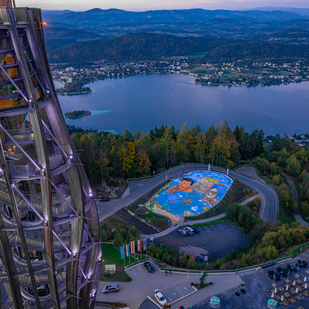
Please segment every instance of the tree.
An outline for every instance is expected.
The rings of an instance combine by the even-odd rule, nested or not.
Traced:
[[[277,173],[277,168],[275,163],[273,161],[270,165],[270,171],[272,175],[276,175]]]
[[[287,159],[287,164],[286,168],[287,172],[291,175],[298,175],[300,172],[301,168],[301,164],[298,159],[294,156],[296,155],[291,155],[290,158]]]
[[[279,185],[280,183],[280,175],[274,175],[272,179],[275,184]]]
[[[196,269],[197,267],[197,263],[193,257],[190,257],[188,261],[188,263],[187,267],[190,269]]]
[[[148,154],[147,154],[145,150],[139,150],[138,152],[137,150],[138,166],[137,171],[141,176],[145,176],[149,174],[150,170],[150,165],[151,165]]]
[[[187,123],[184,123],[181,128],[181,131],[178,133],[177,138],[177,142],[179,142],[182,146],[184,153],[184,155],[183,162],[187,162],[187,144],[190,133],[190,131]]]
[[[301,213],[306,214],[309,212],[309,205],[307,201],[303,201],[305,202],[301,202],[300,205],[300,209]]]
[[[162,143],[164,144],[166,151],[166,167],[168,170],[169,166],[169,148],[170,142],[172,138],[172,134],[168,126],[165,129],[164,133],[162,137]]]

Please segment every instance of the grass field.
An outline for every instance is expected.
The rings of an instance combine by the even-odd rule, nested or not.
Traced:
[[[205,223],[197,224],[193,224],[194,227],[198,227],[207,226],[218,224],[226,222],[229,222],[229,220],[225,218],[221,218],[223,219],[219,219],[215,221]]]
[[[121,260],[121,257],[119,249],[117,248],[112,244],[102,244],[102,257],[104,261],[102,265],[100,279],[102,281],[110,281],[129,282],[133,280],[125,273],[124,268],[124,260]],[[115,264],[117,270],[116,274],[112,277],[109,275],[105,275],[105,265],[108,264]],[[131,263],[136,260],[134,260],[134,256],[130,257],[130,261]],[[126,265],[129,264],[129,257],[126,257]]]
[[[295,220],[294,216],[288,216],[285,212],[283,207],[279,201],[279,220],[282,224],[283,223],[291,224],[296,221]]]

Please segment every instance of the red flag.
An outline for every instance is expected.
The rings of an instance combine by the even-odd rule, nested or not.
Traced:
[[[185,166],[183,166],[183,175],[185,172]]]
[[[140,252],[141,250],[141,239],[137,241],[137,251]]]

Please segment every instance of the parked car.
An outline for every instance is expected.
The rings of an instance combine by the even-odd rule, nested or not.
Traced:
[[[208,264],[209,262],[208,256],[204,256],[203,260],[203,264]]]
[[[106,294],[110,292],[119,292],[120,287],[119,284],[113,284],[103,287],[102,291],[105,295]]]
[[[155,292],[155,297],[158,302],[163,306],[165,306],[167,304],[167,300],[165,298],[159,290],[160,289],[156,289]]]
[[[154,243],[154,237],[150,237],[149,242],[148,240],[149,245],[155,244]]]
[[[198,228],[194,227],[192,227],[192,228],[196,234],[200,233],[200,230]]]
[[[110,199],[105,197],[100,197],[99,201],[101,202],[105,202],[110,201]]]
[[[185,229],[180,227],[178,230],[178,232],[185,236],[188,234],[186,230]]]
[[[184,231],[185,229],[189,235],[194,235],[195,233],[195,231],[190,227],[185,226],[184,228],[183,226]]]
[[[200,256],[196,256],[196,261],[198,265],[202,263],[202,260]]]
[[[149,271],[147,272],[153,273],[151,272],[155,272],[155,268],[153,266],[150,262],[146,261],[145,263],[144,261],[144,267]]]

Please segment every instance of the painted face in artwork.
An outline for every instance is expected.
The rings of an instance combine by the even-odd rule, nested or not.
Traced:
[[[189,189],[191,185],[191,181],[182,180],[179,184],[179,190],[181,191],[185,191]]]
[[[211,199],[217,196],[217,190],[218,189],[214,188],[210,190],[209,191],[206,195],[207,199]]]
[[[204,177],[200,182],[200,184],[204,189],[209,190],[211,190],[209,189],[213,186],[214,182],[206,179]]]

